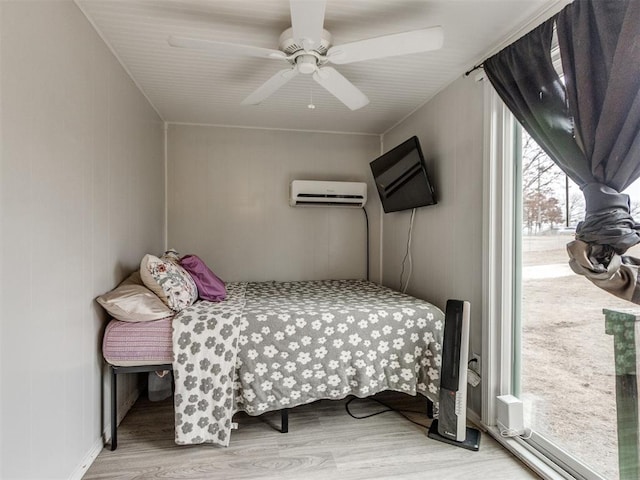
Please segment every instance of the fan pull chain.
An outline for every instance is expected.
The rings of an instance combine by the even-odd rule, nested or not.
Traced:
[[[315,104],[313,102],[313,84],[311,84],[310,91],[310,102],[307,107],[308,107],[308,109],[312,110],[316,108]]]

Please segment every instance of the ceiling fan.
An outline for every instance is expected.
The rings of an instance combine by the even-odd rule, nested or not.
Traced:
[[[260,103],[299,74],[312,75],[314,80],[353,111],[368,105],[369,101],[366,95],[328,63],[339,65],[353,63],[362,61],[422,52],[439,49],[443,43],[443,27],[437,26],[388,35],[332,46],[330,33],[323,28],[326,4],[326,0],[290,0],[291,26],[280,35],[279,50],[211,40],[179,36],[170,36],[167,43],[174,47],[206,50],[217,52],[270,59],[283,60],[289,63],[289,67],[279,71],[242,101],[242,105],[254,105]]]

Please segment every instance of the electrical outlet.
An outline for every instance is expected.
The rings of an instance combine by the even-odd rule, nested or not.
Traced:
[[[469,368],[479,374],[481,374],[481,357],[480,355],[476,353],[472,353],[470,357],[469,364]]]

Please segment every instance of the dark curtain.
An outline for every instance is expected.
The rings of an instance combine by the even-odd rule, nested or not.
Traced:
[[[601,288],[635,303],[640,303],[639,260],[623,255],[628,248],[640,242],[640,228],[629,214],[629,196],[619,193],[640,176],[640,0],[576,0],[557,15],[483,63],[487,76],[505,103],[528,132],[567,175],[579,185],[585,195],[586,207],[585,220],[578,225],[575,241],[568,245],[570,264],[575,272],[584,275]],[[550,53],[556,26],[564,79],[564,84],[553,65]]]

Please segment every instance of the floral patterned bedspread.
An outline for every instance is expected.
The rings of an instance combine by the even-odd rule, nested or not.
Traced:
[[[177,444],[188,444],[211,443],[227,446],[229,442],[233,409],[233,385],[239,333],[241,320],[245,304],[245,295],[246,283],[227,284],[227,297],[224,301],[216,303],[204,301],[198,302],[180,312],[174,317],[172,338],[174,358],[173,364],[175,385],[174,401],[175,419],[175,440]]]
[[[366,281],[350,280],[288,282],[228,283],[228,299],[221,303],[200,302],[178,314],[174,321],[176,444],[210,443],[228,445],[232,414],[242,410],[252,415],[313,402],[320,399],[339,399],[349,395],[364,397],[386,390],[393,390],[415,395],[418,391],[437,404],[445,314],[432,304]]]

